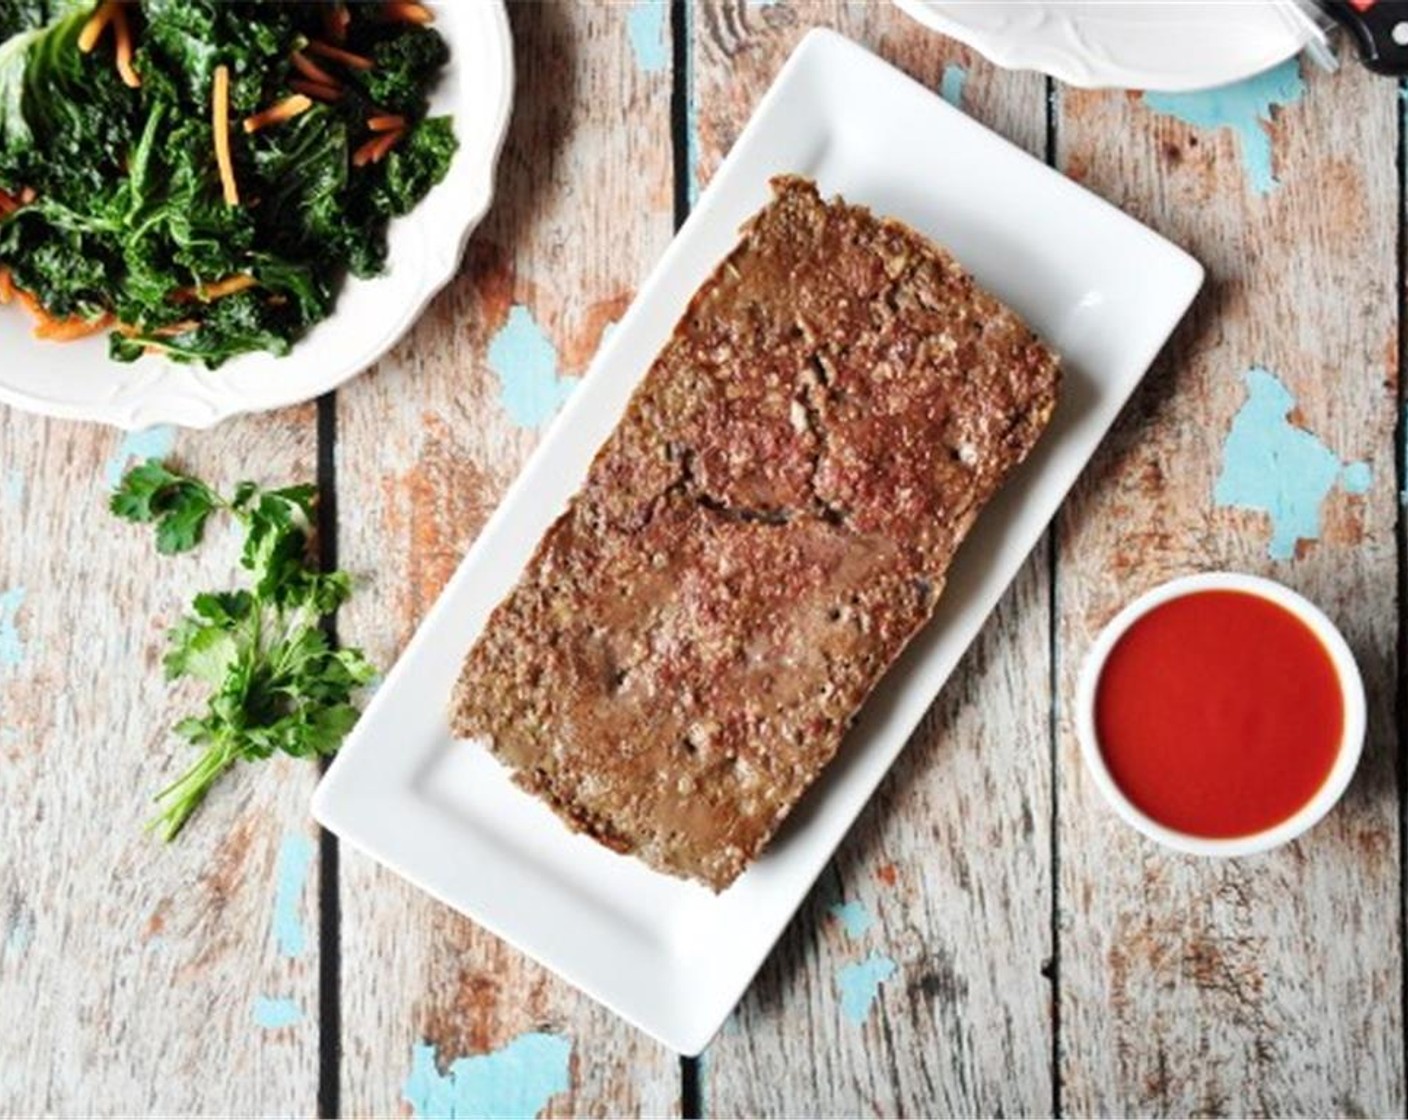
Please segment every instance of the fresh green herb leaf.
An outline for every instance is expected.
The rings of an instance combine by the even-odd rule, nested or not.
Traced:
[[[170,631],[164,664],[168,679],[191,678],[211,686],[204,714],[181,719],[174,731],[204,751],[191,770],[156,796],[162,809],[152,823],[167,840],[174,838],[222,774],[240,760],[254,761],[280,752],[297,758],[333,754],[358,719],[353,696],[374,677],[374,669],[359,649],[333,649],[319,623],[349,596],[352,582],[346,572],[320,572],[310,554],[317,491],[311,485],[266,490],[251,482],[240,482],[228,501],[198,480],[181,474],[154,459],[129,470],[109,503],[114,513],[131,521],[156,524],[158,549],[169,552],[172,539],[184,544],[217,509],[230,513],[246,531],[241,563],[253,581],[251,589],[197,594],[188,613]]]
[[[220,498],[200,481],[169,471],[159,459],[150,459],[128,472],[110,499],[110,511],[122,518],[136,522],[157,522],[157,550],[168,555],[188,551],[200,542],[207,519],[221,503]]]

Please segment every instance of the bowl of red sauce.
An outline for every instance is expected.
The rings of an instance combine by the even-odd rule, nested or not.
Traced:
[[[1307,599],[1274,581],[1236,573],[1211,573],[1175,579],[1135,599],[1108,624],[1088,654],[1077,689],[1077,730],[1084,759],[1098,789],[1129,824],[1153,839],[1185,853],[1234,857],[1267,850],[1305,833],[1334,806],[1350,782],[1362,752],[1366,707],[1362,680],[1349,647],[1331,621]]]

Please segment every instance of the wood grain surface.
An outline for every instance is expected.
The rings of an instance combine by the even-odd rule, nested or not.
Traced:
[[[725,0],[569,2],[510,3],[519,91],[494,205],[457,279],[390,356],[331,400],[197,432],[122,434],[0,410],[0,1115],[624,1115],[1399,1115],[1405,1111],[1400,612],[1403,391],[1399,388],[1403,113],[1396,87],[1348,63],[1332,76],[1286,66],[1216,96],[1064,91],[1033,75],[1002,72],[880,2]],[[389,667],[671,236],[675,215],[704,186],[797,41],[818,23],[858,39],[993,128],[1187,248],[1209,267],[1206,290],[728,1024],[699,1062],[683,1062],[536,965],[355,852],[328,843],[324,868],[306,806],[317,772],[288,760],[236,770],[172,847],[142,833],[151,795],[192,757],[166,730],[195,700],[160,679],[164,632],[194,591],[235,583],[235,535],[217,531],[194,557],[159,558],[147,533],[106,513],[108,483],[132,458],[170,454],[212,482],[322,480],[335,500],[331,544],[360,587],[337,621],[341,637]],[[1372,717],[1364,764],[1342,807],[1303,839],[1271,855],[1219,863],[1180,858],[1141,839],[1104,807],[1081,767],[1068,704],[1082,657],[1101,626],[1126,600],[1171,575],[1223,567],[1266,573],[1307,593],[1343,628],[1363,668]]]
[[[671,75],[647,45],[647,68],[634,63],[629,7],[522,4],[511,9],[519,74],[515,114],[498,180],[498,200],[475,240],[462,274],[390,357],[339,394],[338,423],[341,562],[368,581],[342,617],[342,635],[388,665],[440,591],[554,411],[551,405],[582,374],[606,327],[624,312],[636,285],[669,241],[673,226],[669,102]],[[342,1106],[347,1115],[395,1115],[422,1096],[406,1089],[414,1045],[430,1045],[440,1074],[450,1076],[454,1061],[505,1052],[520,1037],[550,1035],[572,1048],[565,1084],[555,1066],[562,1047],[522,1069],[503,1058],[503,1077],[536,1078],[544,1089],[530,1102],[560,1115],[679,1114],[679,1059],[498,940],[357,853],[344,852],[342,866]],[[460,1098],[465,1116],[497,1103],[482,1094]]]
[[[159,429],[139,437],[0,411],[0,604],[0,710],[0,1115],[311,1114],[316,1108],[318,1044],[316,867],[299,872],[315,843],[305,807],[317,775],[291,760],[238,769],[217,788],[177,842],[168,846],[142,828],[153,811],[151,796],[194,761],[195,750],[168,731],[198,701],[198,690],[169,688],[160,673],[166,632],[196,591],[237,586],[238,531],[215,531],[194,556],[158,557],[150,529],[119,523],[107,510],[107,491],[133,451],[167,451],[206,478],[232,484],[252,462],[274,480],[311,476],[314,453],[313,409],[304,407],[190,436]],[[278,1028],[259,1024],[296,1015],[297,1022]]]

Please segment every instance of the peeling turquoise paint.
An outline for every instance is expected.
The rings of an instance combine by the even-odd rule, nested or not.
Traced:
[[[302,1012],[294,1000],[284,997],[269,997],[261,996],[256,998],[253,1009],[253,1017],[257,1026],[266,1029],[278,1029],[294,1025],[302,1019]]]
[[[24,601],[26,594],[25,587],[17,586],[0,592],[0,669],[17,667],[25,657],[25,647],[18,629],[18,612]]]
[[[22,503],[25,491],[25,480],[22,472],[17,469],[11,469],[5,474],[4,489],[4,496],[7,503],[11,505],[18,505]]]
[[[413,1047],[411,1071],[402,1089],[402,1099],[409,1104],[414,1117],[461,1118],[483,1118],[487,1120],[512,1120],[535,1117],[546,1108],[552,1097],[569,1089],[569,1067],[572,1045],[564,1036],[535,1032],[520,1035],[503,1048],[485,1054],[455,1059],[441,1074],[435,1045],[419,1043]]]
[[[1238,83],[1209,90],[1189,93],[1144,93],[1144,101],[1154,111],[1170,115],[1188,124],[1202,128],[1230,128],[1238,135],[1243,167],[1253,189],[1261,194],[1269,194],[1278,184],[1273,171],[1271,136],[1267,130],[1273,108],[1283,107],[1300,100],[1306,92],[1298,61],[1294,59]]]
[[[864,935],[874,923],[874,918],[862,902],[854,901],[833,904],[829,908],[829,912],[840,921],[847,935],[852,938],[858,938]]]
[[[162,425],[138,431],[126,433],[115,452],[106,462],[104,476],[109,489],[115,488],[119,483],[123,474],[131,464],[150,458],[165,458],[174,448],[176,433],[174,427]]]
[[[500,381],[502,404],[513,423],[526,428],[537,428],[547,423],[575,388],[578,378],[558,375],[558,352],[525,306],[515,305],[511,309],[504,326],[497,332],[488,349],[488,364]]]
[[[968,71],[963,66],[951,63],[945,65],[941,78],[940,89],[940,94],[947,102],[956,107],[961,107],[964,87],[968,76]]]
[[[17,956],[24,954],[34,941],[35,923],[33,913],[20,904],[13,909],[8,917],[3,945],[5,952]]]
[[[860,1024],[866,1019],[879,992],[880,986],[897,971],[897,966],[893,959],[873,951],[866,959],[841,968],[836,975],[836,983],[842,1012],[850,1021]]]
[[[1249,396],[1234,418],[1224,444],[1222,466],[1214,488],[1215,504],[1268,513],[1273,528],[1268,552],[1274,560],[1291,560],[1299,541],[1320,538],[1322,504],[1336,484],[1352,495],[1366,492],[1372,481],[1371,468],[1364,462],[1345,463],[1313,434],[1290,423],[1289,416],[1295,407],[1294,396],[1273,372],[1255,366],[1244,375]]]
[[[700,194],[699,167],[701,149],[700,140],[699,110],[695,84],[695,68],[693,64],[694,24],[694,4],[686,3],[683,8],[683,26],[681,30],[689,57],[684,76],[685,102],[685,150],[687,183],[686,188],[688,205],[692,209]]]
[[[300,957],[306,946],[306,937],[301,915],[302,898],[315,848],[310,839],[302,834],[290,834],[283,840],[277,858],[275,878],[276,884],[273,923],[273,931],[279,952],[286,957]]]
[[[666,0],[636,0],[626,15],[627,30],[638,68],[644,73],[656,73],[665,69],[669,62],[669,47],[666,34],[669,8]]]
[[[1361,495],[1367,493],[1372,484],[1372,470],[1367,462],[1358,461],[1346,464],[1340,476],[1340,485],[1348,494]]]

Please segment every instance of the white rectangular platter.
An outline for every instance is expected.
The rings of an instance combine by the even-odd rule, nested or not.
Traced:
[[[716,1032],[1005,589],[1202,283],[1203,269],[1185,253],[987,130],[860,47],[831,32],[817,30],[800,44],[689,218],[372,702],[314,796],[314,813],[326,827],[504,938],[677,1051],[697,1054]],[[906,221],[949,247],[983,284],[1018,311],[1065,358],[1065,380],[1056,416],[1034,454],[982,516],[958,556],[934,619],[883,681],[827,772],[765,855],[723,895],[662,875],[568,831],[546,807],[520,790],[482,745],[452,739],[446,705],[461,662],[494,607],[513,585],[543,532],[567,503],[695,289],[734,244],[739,225],[769,199],[768,178],[784,171],[814,177],[822,190]]]

